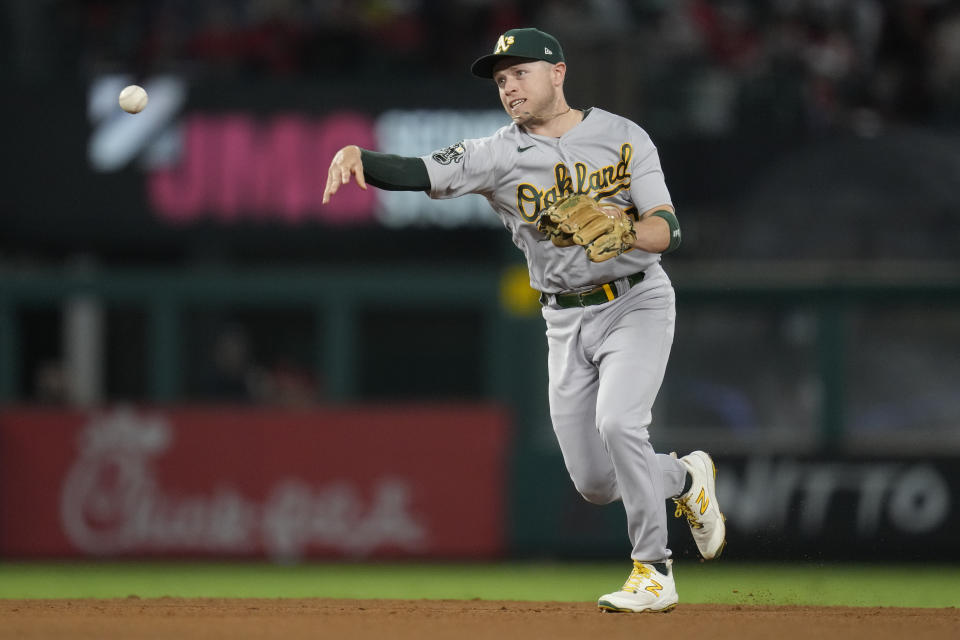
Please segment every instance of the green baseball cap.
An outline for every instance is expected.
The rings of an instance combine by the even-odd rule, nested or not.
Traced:
[[[495,46],[493,53],[479,58],[472,64],[471,70],[474,75],[484,78],[493,78],[493,66],[502,58],[511,57],[525,58],[546,61],[554,64],[566,61],[558,41],[552,36],[535,28],[519,28],[509,30],[500,36]]]

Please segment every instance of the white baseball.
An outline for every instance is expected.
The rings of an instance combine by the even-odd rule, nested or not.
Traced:
[[[148,100],[148,96],[145,90],[141,87],[137,85],[129,85],[122,90],[119,95],[119,104],[122,109],[129,113],[133,114],[138,113],[146,107]]]

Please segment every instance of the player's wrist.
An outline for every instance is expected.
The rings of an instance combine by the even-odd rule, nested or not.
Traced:
[[[650,219],[658,218],[663,220],[667,223],[668,231],[667,243],[666,248],[661,251],[661,253],[669,253],[677,249],[681,243],[682,237],[678,220],[674,212],[667,209],[659,209],[650,214]]]
[[[673,213],[666,210],[660,210],[646,215],[639,221],[633,223],[636,231],[636,237],[632,247],[651,253],[668,253],[676,249],[680,245],[679,226]],[[659,214],[664,214],[673,218],[674,224],[666,217]],[[677,229],[677,236],[674,237],[673,229]]]

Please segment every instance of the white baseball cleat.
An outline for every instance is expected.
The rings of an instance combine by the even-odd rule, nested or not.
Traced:
[[[679,459],[691,477],[691,486],[688,491],[674,499],[676,506],[675,517],[685,516],[696,544],[702,557],[707,560],[719,557],[725,546],[725,519],[719,508],[716,496],[716,468],[710,456],[702,451],[694,451]]]
[[[598,601],[599,609],[606,612],[630,612],[634,613],[653,612],[669,612],[678,604],[678,596],[672,572],[672,560],[666,560],[666,574],[657,570],[653,564],[640,562],[635,560],[632,572],[620,590],[600,597]]]

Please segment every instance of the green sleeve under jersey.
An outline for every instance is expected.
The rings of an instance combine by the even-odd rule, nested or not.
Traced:
[[[361,158],[364,170],[364,178],[367,183],[381,189],[395,191],[426,191],[430,189],[430,182],[426,167],[422,159],[418,157],[407,157],[361,149]]]

